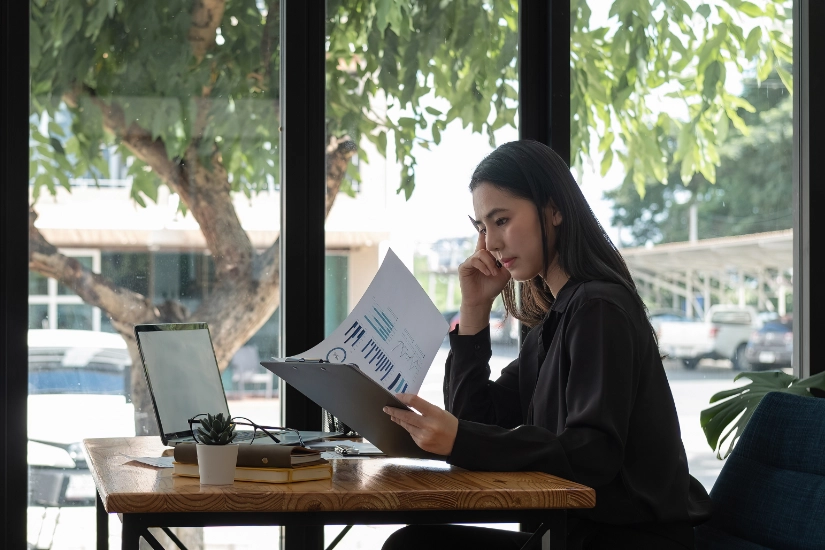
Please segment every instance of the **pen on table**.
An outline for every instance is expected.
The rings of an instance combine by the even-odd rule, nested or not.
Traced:
[[[479,231],[478,224],[469,214],[468,217],[476,231]],[[497,267],[501,269],[502,265],[501,262],[497,259],[495,261]]]

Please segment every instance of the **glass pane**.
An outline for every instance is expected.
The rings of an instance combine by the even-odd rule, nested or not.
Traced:
[[[48,305],[44,304],[29,304],[29,329],[44,329],[49,327],[48,310]]]
[[[453,321],[461,300],[456,268],[473,251],[478,234],[466,217],[473,212],[468,180],[477,163],[498,144],[516,139],[517,87],[518,2],[492,1],[389,3],[374,16],[358,2],[327,2],[327,91],[327,208],[326,231],[327,257],[326,329],[328,334],[359,301],[389,249],[393,250],[414,274],[446,319]],[[341,542],[338,548],[379,548],[396,526],[356,526]],[[430,368],[419,395],[443,408],[442,384],[448,348],[447,339]],[[508,339],[509,323],[493,316],[500,325],[491,366],[499,370],[514,358],[518,350]],[[331,526],[325,533],[329,542],[341,528]]]
[[[759,328],[770,319],[788,320],[792,316],[793,200],[792,171],[792,1],[775,0],[670,6],[652,2],[650,14],[642,19],[631,4],[609,0],[587,0],[574,8],[572,32],[572,149],[577,177],[595,213],[623,254],[650,313],[677,408],[691,473],[710,491],[723,464],[708,443],[698,418],[713,394],[746,382],[733,382],[736,371],[791,370],[792,338],[759,339]]]
[[[86,464],[72,455],[84,438],[159,434],[133,333],[135,323],[207,322],[220,372],[211,364],[202,366],[226,392],[230,412],[265,424],[280,425],[278,382],[259,365],[260,360],[280,355],[277,311],[280,292],[277,240],[280,232],[279,13],[267,13],[272,1],[197,2],[173,0],[138,4],[87,2],[31,2],[30,204],[37,215],[34,230],[56,249],[31,242],[32,250],[49,258],[32,262],[30,280],[30,364],[29,431],[42,441],[30,444],[31,485],[29,541],[33,547],[94,548],[94,488]],[[224,544],[209,530],[188,529],[178,533],[188,547],[208,548]],[[256,530],[236,529],[231,539],[240,544]],[[71,445],[68,452],[51,444],[54,432]],[[119,545],[119,522],[113,520],[111,545]],[[266,533],[267,544],[277,544],[278,531]],[[60,281],[48,281],[46,272],[63,274]]]
[[[30,272],[29,277],[29,295],[44,295],[48,294],[48,278],[41,275],[35,272]]]
[[[92,331],[92,320],[93,310],[91,305],[77,305],[58,305],[57,310],[57,329],[87,330]]]
[[[347,276],[348,270],[348,256],[338,255],[327,255],[325,261],[326,266],[325,287],[325,334],[328,335],[343,322],[349,312],[348,303],[348,280]]]

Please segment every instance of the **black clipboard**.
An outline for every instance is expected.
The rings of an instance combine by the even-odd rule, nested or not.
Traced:
[[[444,460],[444,456],[433,454],[418,447],[408,432],[393,421],[382,409],[387,406],[411,410],[393,395],[352,364],[300,361],[292,362],[268,361],[260,364],[348,425],[390,457],[402,457]]]

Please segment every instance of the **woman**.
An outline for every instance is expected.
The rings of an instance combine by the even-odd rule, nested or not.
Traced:
[[[408,430],[420,448],[448,457],[449,463],[472,470],[503,471],[543,471],[596,489],[596,508],[568,513],[568,538],[573,548],[693,548],[693,525],[709,518],[710,500],[703,487],[689,475],[675,407],[646,310],[623,259],[594,216],[565,163],[547,146],[529,140],[504,144],[479,163],[470,182],[478,234],[477,250],[458,268],[462,297],[459,326],[450,334],[451,351],[447,360],[444,387],[446,411],[411,394],[398,397],[422,414],[386,407],[393,420]],[[519,547],[530,535],[483,528],[448,526],[411,526],[396,532],[384,548]],[[490,381],[489,313],[498,294],[502,294],[507,312],[532,327],[516,360],[505,368],[497,381]],[[515,281],[521,282],[521,305],[516,302]]]

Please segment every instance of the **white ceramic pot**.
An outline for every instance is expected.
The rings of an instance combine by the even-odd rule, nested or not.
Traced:
[[[217,445],[206,445],[198,443],[196,448],[197,452],[200,481],[200,485],[228,485],[233,484],[239,444]]]

